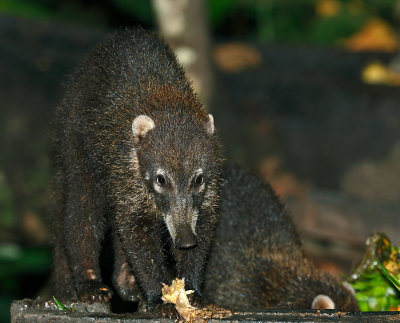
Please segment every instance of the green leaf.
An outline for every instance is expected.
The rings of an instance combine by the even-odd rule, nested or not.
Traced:
[[[71,311],[71,308],[68,307],[63,304],[57,299],[53,296],[53,300],[54,300],[59,310],[67,311]]]
[[[395,277],[389,273],[387,269],[383,266],[381,262],[379,262],[379,266],[381,270],[387,279],[400,291],[400,281]]]

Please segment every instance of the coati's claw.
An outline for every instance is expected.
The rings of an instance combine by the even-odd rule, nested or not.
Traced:
[[[77,289],[78,297],[80,301],[99,302],[109,302],[113,294],[110,288],[101,282],[93,280],[87,280],[77,284]]]

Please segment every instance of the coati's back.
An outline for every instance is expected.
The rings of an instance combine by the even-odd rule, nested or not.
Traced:
[[[224,175],[224,182],[221,195],[220,216],[215,239],[206,274],[204,293],[209,302],[219,305],[244,310],[252,310],[270,308],[286,308],[309,309],[313,307],[333,305],[326,303],[324,298],[315,299],[319,294],[328,295],[333,301],[336,308],[342,310],[356,310],[358,306],[350,291],[327,275],[320,272],[304,257],[299,238],[291,218],[284,209],[278,198],[268,184],[236,166],[229,166]],[[319,303],[312,304],[316,299]]]

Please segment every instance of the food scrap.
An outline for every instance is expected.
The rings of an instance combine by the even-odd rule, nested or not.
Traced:
[[[162,301],[174,304],[176,309],[183,319],[187,322],[202,322],[202,321],[214,318],[220,319],[232,315],[232,311],[212,305],[207,306],[202,309],[199,309],[191,305],[187,296],[195,291],[191,290],[185,291],[185,284],[184,279],[180,279],[176,278],[170,286],[163,284],[162,291]]]

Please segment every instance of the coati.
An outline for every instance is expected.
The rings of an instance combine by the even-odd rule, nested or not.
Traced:
[[[206,270],[203,292],[207,302],[237,310],[262,310],[268,308],[311,309],[335,309],[345,311],[357,311],[359,308],[350,286],[341,284],[328,275],[317,270],[310,260],[306,258],[297,232],[291,218],[282,205],[270,186],[262,180],[233,164],[228,164],[224,170],[220,209],[215,237]]]
[[[107,301],[112,297],[112,290],[102,282],[99,264],[100,247],[105,230],[111,226],[116,254],[114,279],[116,291],[127,301],[135,297],[134,287],[138,284],[149,306],[153,306],[160,301],[162,283],[168,283],[163,252],[166,243],[171,243],[171,252],[175,258],[177,276],[185,279],[187,285],[201,298],[200,289],[203,279],[204,265],[214,233],[221,180],[222,153],[215,132],[213,118],[200,103],[171,50],[151,32],[140,29],[118,31],[99,44],[82,62],[67,82],[65,94],[60,107],[56,110],[55,169],[53,208],[54,220],[54,266],[52,284],[54,295],[63,299],[74,298],[84,301]],[[168,242],[161,239],[166,235]]]
[[[319,272],[305,256],[296,229],[290,217],[271,188],[268,184],[236,166],[231,165],[225,170],[221,199],[219,222],[209,260],[207,266],[203,292],[208,302],[238,310],[258,310],[268,308],[308,309],[315,308],[323,309],[332,308],[344,311],[357,311],[358,307],[356,300],[348,287],[344,286],[326,274]]]

